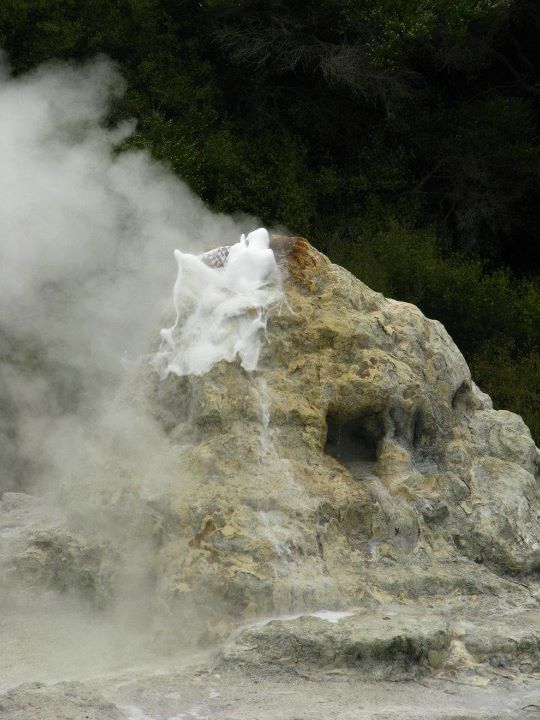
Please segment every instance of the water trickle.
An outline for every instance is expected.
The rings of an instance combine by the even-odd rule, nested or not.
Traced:
[[[250,373],[256,369],[264,339],[269,309],[282,297],[281,276],[273,252],[269,246],[269,234],[263,227],[246,236],[242,235],[239,242],[229,248],[221,249],[218,259],[204,255],[194,255],[176,250],[174,254],[178,265],[178,273],[173,293],[176,316],[173,326],[161,330],[162,346],[154,358],[154,365],[165,378],[170,372],[180,376],[205,374],[217,363],[223,360],[231,362],[239,358],[242,367]]]
[[[270,429],[270,410],[271,400],[267,382],[265,378],[259,376],[253,379],[251,383],[251,390],[258,413],[259,427],[260,455],[260,462],[263,463],[276,455],[273,440],[272,433]]]

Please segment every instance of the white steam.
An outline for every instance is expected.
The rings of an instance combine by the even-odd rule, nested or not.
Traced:
[[[249,372],[256,369],[266,327],[268,311],[281,295],[279,270],[273,252],[269,247],[269,234],[262,227],[247,236],[242,235],[240,241],[228,249],[222,265],[214,267],[208,264],[205,256],[197,256],[175,250],[178,272],[173,295],[176,317],[174,326],[161,331],[164,344],[154,361],[164,376],[171,372],[180,375],[200,375],[206,373],[221,360],[231,362],[238,357],[243,368]]]
[[[210,213],[182,182],[142,151],[115,152],[115,148],[135,130],[130,122],[110,130],[104,124],[111,102],[123,92],[123,82],[110,61],[101,58],[82,66],[52,64],[13,80],[4,67],[0,75],[0,152],[3,160],[0,176],[0,344],[0,394],[6,424],[0,427],[0,451],[4,465],[0,491],[31,487],[37,476],[70,475],[69,462],[76,466],[86,438],[85,456],[102,452],[88,445],[89,427],[95,432],[97,418],[123,375],[126,364],[133,364],[149,350],[168,304],[173,249],[196,253],[233,242],[243,229],[230,218]]]
[[[185,347],[181,320],[211,322],[215,334],[199,336],[215,347],[204,362],[239,356],[247,368],[255,366],[268,307],[279,292],[279,277],[265,231],[259,231],[232,252],[224,269],[212,269],[195,256],[217,246],[230,246],[247,226],[258,227],[249,217],[241,222],[211,213],[184,183],[142,151],[116,151],[135,129],[131,122],[112,129],[105,125],[111,102],[123,92],[123,82],[112,64],[103,57],[82,66],[53,64],[16,79],[0,64],[0,276],[0,601],[5,613],[0,629],[0,646],[20,651],[20,631],[39,610],[39,626],[48,627],[72,618],[71,636],[82,634],[88,607],[111,601],[110,628],[97,643],[96,656],[117,658],[116,650],[104,646],[116,632],[121,646],[123,626],[131,639],[144,644],[152,623],[159,624],[159,609],[154,606],[155,571],[153,555],[166,483],[187,496],[193,491],[189,474],[159,423],[137,406],[123,401],[119,388],[156,350],[162,317],[168,311],[175,248],[182,281],[175,292],[178,320],[170,331],[167,363],[176,372],[182,349],[189,350],[184,372],[202,368],[193,344]],[[44,635],[31,632],[38,679],[45,675],[38,659],[46,655],[49,667],[79,666],[85,643],[53,647]],[[202,311],[186,312],[188,302],[202,302]],[[22,590],[31,586],[26,611],[21,603]],[[229,310],[212,315],[223,300]],[[98,569],[90,578],[85,563]],[[49,595],[37,590],[48,585]]]

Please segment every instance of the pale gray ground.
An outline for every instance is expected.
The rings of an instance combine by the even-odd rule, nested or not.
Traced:
[[[73,682],[50,686],[27,684],[9,692],[0,698],[0,717],[6,720],[273,720],[421,720],[508,720],[535,720],[540,717],[540,685],[530,678],[516,683],[500,678],[483,687],[476,686],[473,680],[426,679],[409,682],[366,682],[353,673],[331,673],[300,676],[288,675],[281,677],[208,672],[200,668],[178,674],[160,675],[125,674],[116,678],[85,685]]]
[[[540,685],[536,615],[529,610],[497,618],[496,613],[471,621],[455,607],[442,616],[433,608],[402,608],[393,606],[367,611],[300,616],[262,622],[237,630],[220,649],[165,658],[144,645],[144,637],[132,638],[131,646],[121,646],[112,626],[94,621],[83,628],[76,610],[55,622],[38,612],[16,631],[5,619],[0,625],[3,649],[0,666],[4,692],[0,697],[1,720],[328,720],[399,720],[514,720],[540,719]],[[444,653],[445,669],[434,668]]]

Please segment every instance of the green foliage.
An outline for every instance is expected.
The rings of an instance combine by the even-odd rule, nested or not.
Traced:
[[[504,268],[488,272],[481,261],[456,255],[446,258],[441,253],[436,236],[431,230],[413,230],[395,221],[386,228],[372,234],[363,241],[353,246],[344,260],[354,273],[385,294],[417,304],[427,315],[441,320],[463,349],[471,353],[487,342],[510,337],[523,350],[540,347],[540,288],[537,283],[527,280],[518,281]]]
[[[535,230],[527,225],[531,219],[524,210],[535,203],[540,167],[540,145],[536,119],[528,102],[520,97],[489,96],[461,104],[442,116],[442,123],[426,142],[423,149],[419,149],[417,157],[424,156],[426,164],[434,164],[435,171],[420,191],[437,188],[436,203],[431,202],[435,217],[441,206],[452,215],[456,247],[460,249],[480,248],[482,254],[500,262],[505,247],[508,255],[515,258],[527,248],[520,247]],[[520,226],[523,238],[515,237]],[[452,133],[448,132],[447,122],[451,123]]]
[[[440,44],[437,52],[462,46],[468,39],[471,25],[488,22],[510,6],[510,0],[457,0],[450,2],[443,0],[381,0],[375,3],[367,1],[348,0],[344,5],[343,13],[346,20],[345,26],[347,30],[369,28],[369,53],[374,62],[381,66],[391,66],[402,62],[405,57],[416,50],[420,46],[438,41]]]
[[[269,225],[281,225],[308,238],[371,285],[389,295],[417,303],[429,315],[443,321],[472,364],[473,372],[499,405],[521,411],[540,439],[538,366],[540,293],[536,277],[540,264],[540,205],[537,195],[540,166],[540,85],[537,47],[540,21],[537,0],[308,0],[113,0],[4,0],[0,5],[0,41],[18,74],[54,58],[80,61],[103,52],[114,58],[127,81],[127,94],[114,106],[110,122],[136,117],[138,131],[124,146],[145,148],[176,171],[215,211],[252,213]]]
[[[470,357],[470,364],[473,375],[484,391],[488,392],[496,401],[499,408],[510,409],[522,416],[529,427],[537,443],[540,436],[540,384],[538,379],[540,375],[540,352],[532,350],[527,353],[516,352],[516,348],[510,340],[505,343],[488,343]]]

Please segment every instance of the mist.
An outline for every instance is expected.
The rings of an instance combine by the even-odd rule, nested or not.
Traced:
[[[0,268],[0,402],[2,409],[0,499],[16,512],[19,505],[54,530],[54,538],[75,569],[66,580],[64,569],[47,581],[53,592],[29,591],[31,578],[43,571],[39,552],[23,554],[13,566],[19,535],[7,532],[0,539],[1,598],[5,609],[3,630],[25,626],[34,646],[28,657],[41,658],[52,638],[38,628],[67,627],[65,641],[55,633],[60,667],[82,665],[69,637],[80,637],[97,612],[101,633],[91,632],[99,661],[116,653],[105,651],[98,638],[125,651],[156,613],[153,603],[152,530],[140,505],[151,501],[165,484],[175,483],[182,493],[193,492],[188,469],[180,467],[164,433],[153,418],[123,402],[121,388],[144,366],[160,344],[159,330],[173,310],[172,290],[177,268],[172,252],[197,253],[236,242],[241,232],[257,227],[251,218],[236,219],[211,213],[183,182],[143,151],[117,150],[137,129],[132,121],[111,128],[106,124],[111,105],[124,91],[125,84],[112,62],[102,56],[83,65],[51,63],[21,77],[12,78],[5,57],[0,63]],[[116,572],[114,583],[88,580],[77,575],[78,553],[84,553],[66,533],[70,526],[88,533],[88,547],[99,547],[100,563]],[[2,635],[4,647],[13,649],[13,636]],[[130,548],[116,557],[115,543]],[[20,532],[33,533],[31,524]]]
[[[159,336],[160,319],[170,307],[175,271],[173,249],[197,252],[236,241],[247,222],[238,225],[230,218],[213,214],[173,174],[142,151],[115,152],[116,147],[136,130],[133,122],[109,129],[105,124],[111,102],[124,92],[124,83],[112,63],[103,57],[81,66],[53,64],[13,80],[3,60],[0,89],[0,151],[3,157],[0,178],[0,260],[3,276],[0,288],[2,346],[1,395],[8,412],[3,444],[10,461],[4,464],[2,490],[30,487],[39,479],[36,457],[54,464],[58,432],[63,435],[67,419],[72,431],[85,418],[102,410],[102,401],[120,381],[127,367],[139,362]],[[60,447],[62,465],[66,452]]]

